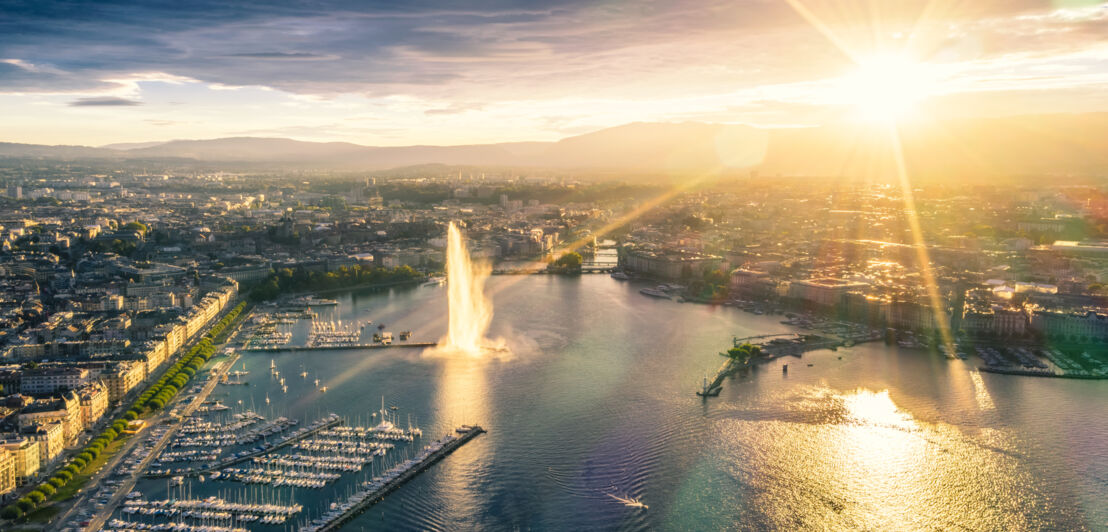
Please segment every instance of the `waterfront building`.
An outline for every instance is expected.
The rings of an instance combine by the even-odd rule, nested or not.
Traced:
[[[89,382],[89,371],[83,368],[69,367],[39,367],[39,368],[24,370],[20,389],[21,393],[33,395],[48,395],[60,390],[74,390],[83,386]]]
[[[10,439],[0,440],[0,448],[14,458],[14,474],[16,486],[21,486],[33,479],[40,469],[40,458],[39,443],[31,438],[17,436]]]
[[[770,278],[768,273],[763,271],[739,268],[731,272],[730,279],[730,290],[732,295],[744,297],[762,298],[769,297],[775,294],[776,285]]]
[[[4,496],[13,491],[17,488],[16,477],[16,470],[15,457],[5,449],[0,448],[0,496]]]
[[[702,278],[705,273],[718,269],[722,262],[722,257],[694,252],[674,250],[659,250],[648,248],[638,248],[630,246],[624,246],[619,249],[618,264],[620,268],[645,274],[652,277],[676,280],[692,278]]]
[[[105,369],[101,374],[101,378],[107,387],[109,403],[114,404],[122,400],[128,393],[142,382],[146,375],[146,364],[138,361],[119,361]]]
[[[74,391],[64,393],[59,397],[37,401],[24,408],[18,415],[18,422],[21,430],[31,427],[53,422],[61,422],[64,430],[64,445],[68,447],[76,445],[80,434],[84,429],[79,398]]]
[[[905,330],[920,331],[934,331],[940,329],[940,322],[935,312],[929,304],[913,301],[891,301],[886,306],[886,315],[885,319],[887,326]]]
[[[819,306],[830,307],[841,304],[845,295],[851,291],[864,289],[868,286],[866,283],[851,281],[843,279],[827,278],[815,278],[811,279],[791,282],[789,286],[789,297],[813,303]]]
[[[1081,314],[1038,310],[1033,313],[1030,323],[1031,328],[1049,337],[1055,337],[1079,339],[1090,339],[1103,340],[1108,339],[1108,316],[1091,311]]]
[[[20,434],[26,437],[31,438],[38,442],[40,458],[39,459],[40,464],[45,466],[54,462],[57,457],[64,451],[65,445],[65,433],[64,424],[59,421],[53,421],[26,427],[21,430]]]
[[[86,427],[92,426],[103,417],[109,406],[109,394],[106,387],[103,383],[98,381],[90,384],[82,388],[77,391],[81,406],[82,416],[82,424]]]
[[[1028,319],[1026,314],[1020,309],[976,309],[967,311],[963,314],[959,329],[970,334],[990,334],[998,336],[1023,336],[1027,331]]]

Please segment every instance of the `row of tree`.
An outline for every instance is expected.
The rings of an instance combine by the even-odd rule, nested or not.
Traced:
[[[293,292],[322,290],[356,285],[392,283],[420,279],[423,275],[407,265],[391,268],[375,267],[364,267],[356,265],[352,267],[341,267],[334,271],[327,272],[309,271],[302,268],[283,268],[275,272],[255,287],[250,293],[250,298],[255,301],[262,301],[275,298],[284,293]]]
[[[123,415],[89,443],[63,467],[58,470],[45,482],[35,488],[29,494],[0,510],[0,517],[8,519],[18,519],[48,499],[80,473],[86,466],[102,454],[107,446],[117,439],[127,427],[129,422],[139,418],[143,413],[163,408],[168,402],[216,352],[211,340],[226,329],[244,309],[246,302],[239,304],[211,328],[204,338],[193,347],[162,375],[160,379],[139,397]]]

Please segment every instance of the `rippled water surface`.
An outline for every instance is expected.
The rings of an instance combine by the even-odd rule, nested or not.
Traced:
[[[731,337],[790,331],[777,317],[756,316],[735,310],[652,299],[637,294],[638,286],[598,275],[573,278],[541,276],[495,277],[489,281],[495,308],[491,335],[506,338],[514,356],[511,360],[474,361],[423,358],[417,350],[331,351],[244,356],[252,386],[216,390],[229,405],[241,400],[268,415],[289,415],[307,422],[331,410],[366,425],[382,397],[419,421],[428,440],[462,423],[479,423],[489,430],[351,522],[347,529],[550,530],[644,529],[995,530],[1106,529],[1108,518],[1108,383],[980,374],[972,369],[978,361],[948,361],[935,355],[872,344],[790,358],[787,376],[777,361],[726,382],[722,395],[704,402],[692,393],[703,376],[717,368]],[[437,340],[445,330],[444,286],[343,295],[335,317],[385,323],[392,332],[413,329],[417,340]],[[324,490],[267,490],[305,504],[313,517],[336,495],[350,491],[354,476]],[[243,493],[242,484],[191,482],[192,494]],[[272,357],[290,386],[285,395],[266,373]],[[146,481],[140,488],[151,499],[165,495],[164,481]],[[649,509],[629,508],[614,497],[638,497]],[[313,388],[314,377],[330,388],[324,395]]]

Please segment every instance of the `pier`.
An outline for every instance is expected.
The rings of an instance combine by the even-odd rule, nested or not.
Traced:
[[[877,340],[877,336],[861,336],[844,339],[833,335],[821,336],[819,335],[789,333],[763,335],[732,339],[732,345],[736,347],[748,342],[762,350],[759,356],[748,359],[742,363],[729,359],[717,370],[716,375],[712,380],[705,379],[701,388],[695,394],[702,397],[716,397],[721,392],[723,380],[741,369],[748,368],[760,362],[765,362],[785,356],[800,357],[804,352],[825,349],[836,349],[842,346],[850,346],[861,342]]]
[[[327,513],[301,530],[309,532],[330,532],[338,529],[344,524],[414,477],[458,448],[486,431],[481,426],[463,426],[456,430],[458,436],[448,435],[427,447],[420,455],[397,466],[384,474],[380,479],[376,479],[363,490],[356,493],[337,509]]]
[[[287,352],[310,351],[336,350],[367,349],[406,348],[425,348],[437,346],[437,342],[409,342],[407,343],[377,344],[361,344],[339,345],[313,346],[290,346],[268,347],[253,347],[245,348],[241,351],[248,352]]]

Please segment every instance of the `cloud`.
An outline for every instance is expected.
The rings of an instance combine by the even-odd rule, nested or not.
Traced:
[[[247,53],[226,54],[226,57],[239,58],[246,58],[264,60],[289,61],[335,60],[339,56],[331,55],[325,55],[306,52],[251,52]]]
[[[88,97],[75,100],[68,103],[69,106],[81,107],[88,106],[135,106],[142,105],[141,101],[115,97]]]
[[[256,119],[259,128],[306,127],[325,114],[327,122],[347,122],[334,103],[350,104],[350,112],[403,123],[412,135],[437,135],[456,127],[460,136],[489,138],[529,126],[542,133],[583,130],[637,120],[696,119],[782,123],[819,120],[827,103],[818,94],[852,66],[849,59],[784,2],[765,0],[717,0],[606,2],[523,0],[488,0],[477,7],[439,0],[318,0],[311,2],[288,0],[194,0],[174,3],[74,0],[70,2],[14,2],[0,19],[0,60],[0,97],[31,98],[53,95],[76,106],[144,104],[159,110],[177,101],[192,114],[202,113],[216,125],[234,110],[282,107],[281,113]],[[994,92],[1032,87],[1043,92],[1102,85],[1108,66],[1106,57],[1078,52],[1108,46],[1108,8],[1054,9],[1060,0],[976,0],[972,2],[897,1],[874,10],[871,1],[803,2],[854,50],[916,46],[923,61],[954,65],[950,92]],[[346,126],[342,132],[308,129],[289,132],[320,137],[363,134]]]
[[[470,111],[481,110],[485,108],[485,104],[473,103],[457,103],[445,107],[429,109],[423,112],[425,115],[430,116],[455,115]]]

